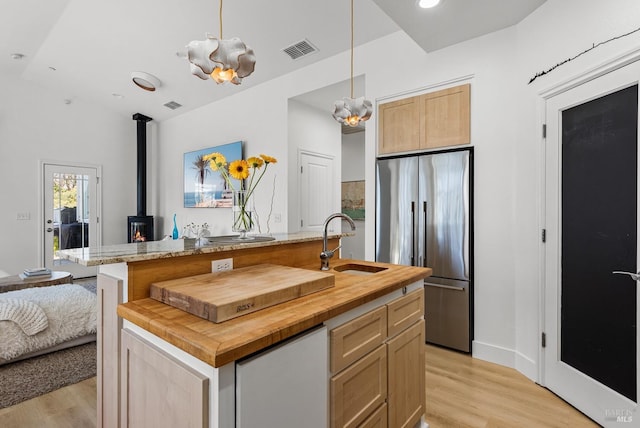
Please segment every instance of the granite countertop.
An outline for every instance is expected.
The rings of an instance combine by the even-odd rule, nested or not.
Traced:
[[[58,253],[60,257],[85,266],[94,266],[117,263],[138,261],[227,251],[259,246],[263,247],[291,243],[322,240],[322,233],[314,232],[298,232],[296,233],[288,233],[257,236],[257,240],[247,241],[234,241],[226,237],[210,237],[214,241],[206,245],[197,245],[195,239],[187,239],[152,241],[96,247],[61,250]],[[355,235],[351,232],[344,233],[330,233],[327,238],[331,239]]]
[[[328,271],[335,275],[336,286],[220,323],[214,323],[150,298],[135,300],[118,306],[118,315],[215,367],[219,367],[286,339],[348,311],[429,276],[433,270],[427,268],[343,259],[331,261],[332,270]],[[351,263],[387,268],[372,275],[362,276],[345,273],[333,270],[338,266]],[[317,271],[317,263],[303,268]]]

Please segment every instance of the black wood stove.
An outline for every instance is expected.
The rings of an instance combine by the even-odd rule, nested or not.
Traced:
[[[137,112],[133,116],[133,120],[137,121],[137,215],[128,217],[127,225],[128,243],[150,241],[154,240],[154,217],[146,215],[146,192],[147,188],[146,183],[146,124],[153,119]]]

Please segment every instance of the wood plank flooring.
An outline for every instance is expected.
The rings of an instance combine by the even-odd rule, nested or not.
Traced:
[[[430,428],[487,428],[528,427],[563,428],[596,427],[600,426],[548,390],[534,383],[516,370],[470,357],[465,354],[443,349],[435,346],[427,345],[426,353],[426,418]]]
[[[426,354],[426,419],[431,428],[500,428],[525,427],[574,428],[599,426],[549,391],[534,383],[513,369],[471,358],[467,355],[427,345]],[[73,427],[92,428],[96,426],[96,377],[84,381],[5,409],[0,409],[0,428],[62,428]]]
[[[96,427],[96,417],[97,413],[96,406],[96,376],[75,384],[70,385],[49,393],[0,410],[0,427],[7,428],[91,428]]]

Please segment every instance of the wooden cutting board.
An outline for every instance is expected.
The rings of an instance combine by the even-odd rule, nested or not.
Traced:
[[[154,283],[150,284],[150,297],[154,299],[208,320],[218,323],[325,289],[333,287],[335,280],[334,275],[330,273],[270,264],[261,264],[223,272],[206,274]]]

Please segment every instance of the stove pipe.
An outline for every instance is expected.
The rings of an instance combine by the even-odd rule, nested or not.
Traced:
[[[146,217],[146,193],[147,189],[146,180],[146,145],[147,141],[146,134],[146,123],[152,120],[151,118],[139,113],[133,114],[133,120],[137,121],[137,217]]]

